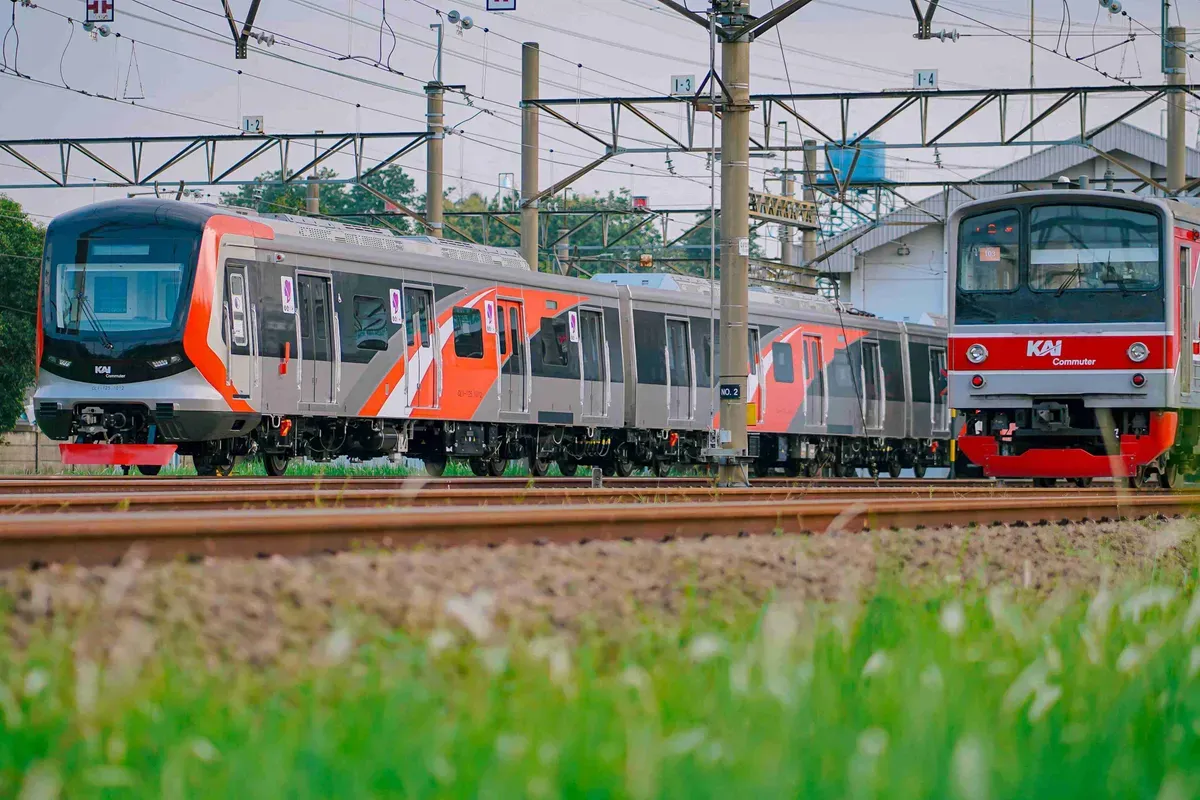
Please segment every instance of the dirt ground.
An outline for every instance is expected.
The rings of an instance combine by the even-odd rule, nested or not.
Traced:
[[[141,564],[134,553],[120,567],[91,569],[58,566],[35,572],[0,572],[0,604],[10,607],[0,618],[12,645],[20,651],[39,631],[64,625],[76,632],[76,649],[152,651],[162,640],[181,641],[180,632],[209,660],[232,659],[264,664],[310,652],[339,627],[364,623],[415,631],[433,631],[453,615],[459,630],[477,621],[480,636],[508,627],[571,632],[584,625],[613,625],[680,611],[705,602],[732,613],[745,604],[759,604],[773,594],[808,600],[838,602],[860,598],[883,570],[909,581],[1009,583],[1047,594],[1060,587],[1084,588],[1145,574],[1152,568],[1179,569],[1194,565],[1200,545],[1200,523],[1196,520],[1160,521],[847,534],[834,532],[812,537],[772,536],[675,541],[670,543],[626,542],[340,554],[310,559]]]

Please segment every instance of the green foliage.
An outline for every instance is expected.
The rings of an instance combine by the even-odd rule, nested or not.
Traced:
[[[36,376],[36,308],[43,243],[45,231],[25,214],[18,203],[0,194],[0,431],[11,430],[22,413],[26,396]]]
[[[256,184],[244,185],[233,191],[221,193],[221,203],[252,208],[262,213],[305,213],[308,182],[301,178],[286,186],[278,184],[279,170],[260,175]],[[358,185],[350,186],[343,184],[319,184],[320,211],[327,214],[350,214],[383,211],[385,203],[380,198]],[[368,186],[410,207],[418,202],[413,179],[398,166],[392,165],[371,176],[366,182]],[[327,168],[318,168],[318,179],[330,180],[338,177],[336,172]],[[397,218],[392,225],[405,232],[412,230],[409,221]]]
[[[206,610],[202,576],[179,569],[180,593],[146,601],[147,613],[165,619],[156,642],[143,622],[126,624],[106,663],[92,661],[55,614],[17,656],[10,637],[0,649],[0,794],[81,797],[621,797],[992,798],[1195,797],[1200,788],[1200,600],[1188,570],[1161,575],[1152,583],[1042,600],[997,588],[883,588],[862,603],[803,607],[780,601],[759,611],[713,605],[684,613],[683,620],[624,633],[582,632],[575,644],[558,637],[488,636],[487,608],[466,598],[452,614],[486,639],[477,641],[455,624],[427,636],[397,632],[348,617],[318,645],[267,671],[253,662],[222,668],[191,654]],[[286,604],[260,613],[262,624],[279,626]],[[101,619],[83,630],[95,648]]]

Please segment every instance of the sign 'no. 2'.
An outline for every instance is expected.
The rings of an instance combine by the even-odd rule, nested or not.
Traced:
[[[517,0],[486,0],[486,5],[485,7],[487,11],[516,11]]]

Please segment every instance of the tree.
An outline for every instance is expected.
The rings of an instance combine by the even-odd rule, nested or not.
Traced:
[[[0,431],[12,430],[24,409],[26,396],[36,376],[36,315],[40,268],[45,230],[30,219],[19,204],[4,195],[0,195]]]
[[[300,177],[288,185],[278,184],[280,171],[260,174],[256,183],[241,186],[235,191],[223,192],[220,198],[222,203],[251,208],[265,214],[305,214],[308,181]],[[321,212],[327,214],[353,214],[385,211],[385,202],[359,185],[321,183],[318,188]],[[412,178],[398,166],[391,165],[374,174],[365,181],[368,186],[411,208],[420,201],[414,194],[415,187]],[[318,179],[329,180],[337,178],[337,173],[327,168],[318,168]],[[392,220],[392,225],[405,233],[413,229],[407,219]]]

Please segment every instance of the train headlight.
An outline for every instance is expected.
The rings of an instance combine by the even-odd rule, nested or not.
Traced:
[[[988,356],[988,350],[983,344],[976,343],[969,346],[966,352],[967,358],[972,364],[979,364],[985,361]]]
[[[182,359],[179,355],[173,355],[168,358],[163,358],[151,360],[149,363],[155,369],[162,369],[172,365],[180,363]]]
[[[73,362],[71,360],[58,358],[54,356],[47,356],[47,360],[52,364],[64,368],[69,368]]]
[[[1127,350],[1127,354],[1130,360],[1136,363],[1144,362],[1149,357],[1149,350],[1146,344],[1139,342],[1133,342]]]

